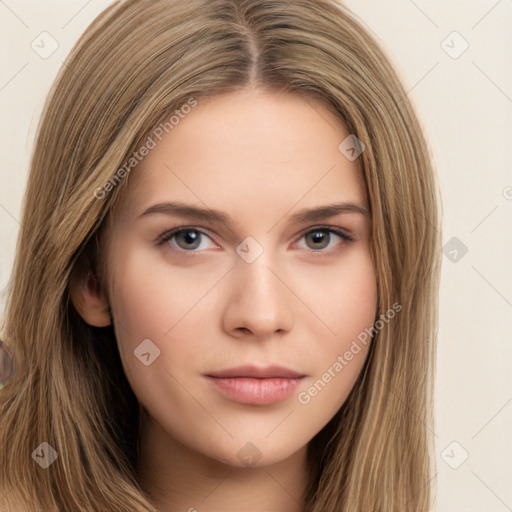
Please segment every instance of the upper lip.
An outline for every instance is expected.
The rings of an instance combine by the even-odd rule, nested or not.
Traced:
[[[223,378],[295,378],[304,377],[304,375],[285,367],[274,365],[258,367],[250,365],[245,365],[236,367],[229,368],[207,374],[208,377]]]

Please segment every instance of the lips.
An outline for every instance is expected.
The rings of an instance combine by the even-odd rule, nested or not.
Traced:
[[[223,370],[216,372],[209,373],[208,376],[216,378],[257,378],[261,379],[272,378],[288,378],[292,379],[302,377],[305,375],[294,371],[285,367],[275,365],[263,367],[258,367],[247,365]]]
[[[258,367],[252,366],[240,366],[235,368],[231,368],[204,375],[221,395],[231,401],[243,404],[254,405],[267,405],[283,401],[290,397],[305,375],[285,367],[277,366]]]

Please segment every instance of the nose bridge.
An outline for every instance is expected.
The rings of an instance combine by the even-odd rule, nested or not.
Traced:
[[[235,268],[235,273],[243,286],[244,290],[246,296],[252,296],[259,300],[265,299],[265,303],[276,299],[275,294],[278,293],[276,280],[269,268],[271,268],[271,261],[263,255],[250,264],[242,261],[238,262]]]
[[[244,282],[246,286],[253,288],[253,293],[261,294],[270,293],[272,288],[276,283],[271,282],[272,274],[269,269],[275,264],[275,253],[269,244],[269,240],[265,240],[262,245],[252,237],[249,236],[240,243],[236,250],[238,257],[236,258],[234,272],[238,279]]]
[[[291,329],[293,322],[293,316],[289,299],[286,288],[270,269],[276,265],[271,250],[260,250],[256,257],[254,251],[251,258],[245,258],[243,252],[237,259],[232,273],[224,315],[224,328],[232,333],[250,332],[257,337],[265,337],[277,332],[283,332]],[[251,253],[256,248],[249,246],[247,253]],[[243,243],[237,248],[237,252],[244,248]]]

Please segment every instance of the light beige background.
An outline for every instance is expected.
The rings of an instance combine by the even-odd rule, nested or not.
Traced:
[[[444,250],[440,311],[440,327],[437,380],[436,438],[438,495],[435,510],[439,512],[504,512],[512,509],[512,380],[511,376],[512,350],[512,158],[510,152],[512,144],[512,0],[445,1],[409,0],[352,0],[345,2],[378,37],[390,54],[420,115],[432,147],[438,170],[444,205]],[[99,12],[111,3],[107,0],[0,0],[0,136],[2,143],[0,174],[0,290],[6,286],[11,270],[30,153],[45,96],[64,58],[78,37]],[[40,56],[32,47],[50,49],[52,37],[59,45],[54,54]]]

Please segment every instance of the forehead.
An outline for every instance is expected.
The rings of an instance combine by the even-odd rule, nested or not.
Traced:
[[[152,133],[155,144],[149,153],[131,173],[126,198],[133,209],[139,211],[150,203],[174,199],[196,203],[200,202],[212,208],[239,210],[245,206],[261,210],[266,203],[278,208],[291,208],[296,201],[341,200],[360,200],[362,191],[358,161],[349,161],[338,147],[350,134],[342,121],[327,107],[318,101],[295,94],[257,91],[242,91],[201,99],[194,108],[174,122],[172,129],[160,136],[161,140]]]

